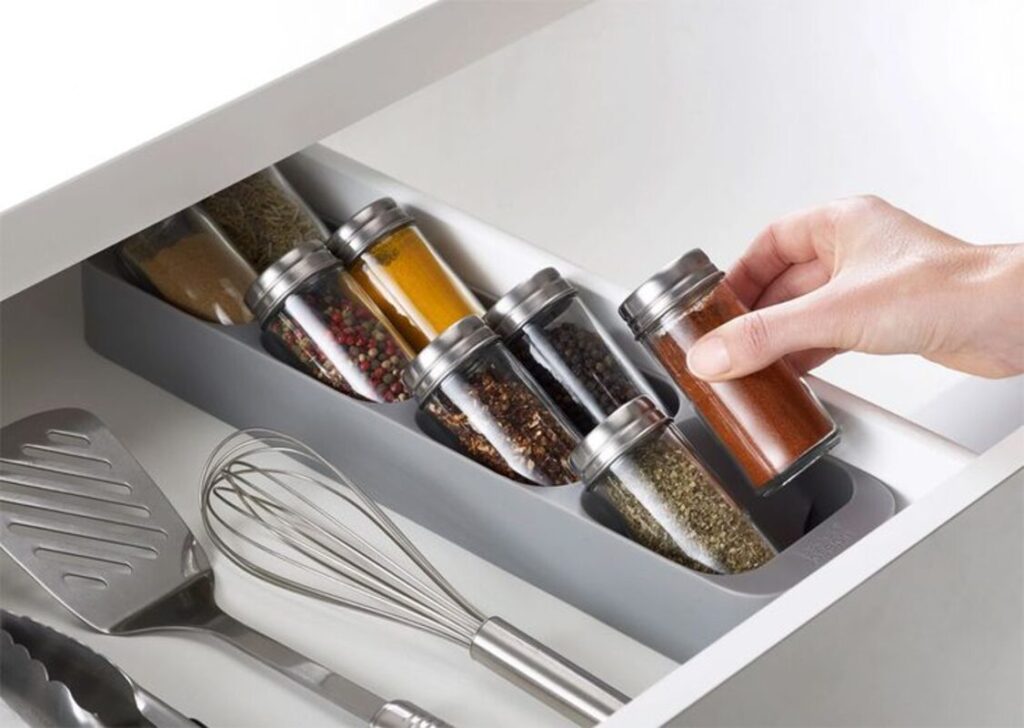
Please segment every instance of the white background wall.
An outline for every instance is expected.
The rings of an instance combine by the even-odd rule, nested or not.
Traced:
[[[329,145],[624,285],[632,285],[691,246],[702,246],[723,266],[730,264],[762,226],[785,212],[854,193],[874,192],[951,233],[975,242],[1024,241],[1024,2],[991,0],[608,0],[596,3],[331,137]],[[1024,418],[1024,383],[971,379],[914,358],[846,355],[818,372],[825,378],[978,449],[988,446]]]

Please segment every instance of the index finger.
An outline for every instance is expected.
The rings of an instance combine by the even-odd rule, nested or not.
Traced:
[[[772,223],[757,235],[744,253],[736,262],[727,274],[726,280],[746,306],[752,307],[768,287],[783,273],[793,265],[810,262],[818,258],[821,246],[829,242],[834,230],[834,213],[829,206],[822,206],[789,214]]]

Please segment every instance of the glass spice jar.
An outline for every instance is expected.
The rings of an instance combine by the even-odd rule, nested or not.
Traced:
[[[198,208],[193,206],[175,214],[137,233],[121,242],[117,249],[119,259],[130,275],[152,289],[171,304],[198,317],[221,324],[243,324],[252,320],[252,315],[244,303],[245,293],[256,277],[256,273],[232,246],[218,226]]]
[[[330,232],[274,165],[256,173],[206,198],[199,204],[224,230],[233,244],[249,262],[260,273],[298,244],[309,241],[326,242]]]
[[[319,243],[303,243],[289,251],[260,275],[247,292],[245,300],[261,324],[264,344],[269,351],[343,393],[373,402],[397,402],[409,397],[400,377],[411,354],[406,344],[332,254]]]
[[[332,251],[345,262],[351,272],[416,351],[423,349],[428,343],[454,323],[469,315],[483,315],[484,309],[474,295],[449,267],[418,229],[413,218],[392,199],[382,198],[363,208],[342,225],[333,235],[328,244]]]
[[[777,552],[747,514],[725,491],[714,476],[702,463],[678,428],[647,397],[641,396],[621,406],[584,438],[571,456],[571,464],[590,492],[601,498],[621,517],[633,539],[642,545],[689,568],[706,573],[731,574],[757,568],[771,559]]]
[[[502,337],[512,352],[540,384],[581,433],[586,434],[624,403],[642,394],[658,401],[643,376],[629,360],[579,297],[577,289],[553,268],[546,268],[512,289],[492,306],[485,317],[486,323]]]
[[[406,386],[427,413],[453,436],[463,453],[494,471],[519,482],[550,486],[574,482],[568,459],[578,439],[571,426],[537,384],[479,317],[469,316],[453,324],[421,352],[407,367],[403,378]]]
[[[839,440],[839,428],[809,388],[785,361],[779,361],[757,372],[730,381],[707,382],[692,375],[686,366],[686,352],[700,337],[728,321],[748,312],[718,269],[700,249],[694,249],[650,278],[623,302],[619,311],[635,335],[667,370],[711,430],[721,440],[759,494],[766,495],[781,487],[833,447]]]

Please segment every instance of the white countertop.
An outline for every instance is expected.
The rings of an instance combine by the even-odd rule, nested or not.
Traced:
[[[1024,4],[1014,0],[856,0],[722,3],[715,0],[601,0],[330,137],[326,144],[490,223],[571,260],[621,286],[631,286],[690,247],[703,246],[721,266],[730,265],[760,228],[783,213],[854,193],[874,192],[941,228],[974,242],[1024,241],[1021,171],[1024,167],[1024,98],[1019,83],[1024,63]],[[912,357],[842,356],[817,371],[821,377],[980,452],[1024,421],[1024,379],[990,381],[962,375]]]

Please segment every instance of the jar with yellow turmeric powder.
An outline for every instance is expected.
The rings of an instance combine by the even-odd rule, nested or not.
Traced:
[[[414,219],[391,198],[382,198],[361,209],[335,232],[328,244],[332,252],[344,261],[350,272],[414,349],[418,352],[455,322],[471,315],[482,315],[485,311],[475,296],[450,268],[416,226]]]

